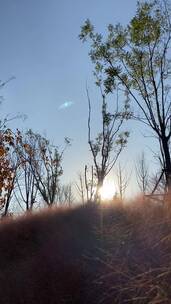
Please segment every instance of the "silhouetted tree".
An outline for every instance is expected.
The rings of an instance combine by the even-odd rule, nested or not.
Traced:
[[[124,168],[122,167],[120,163],[119,164],[116,171],[116,183],[118,191],[117,194],[119,195],[119,199],[122,204],[124,198],[125,192],[128,186],[130,178],[131,177],[127,175]]]
[[[85,193],[84,182],[84,178],[81,172],[80,174],[79,172],[78,177],[78,182],[75,182],[75,184],[77,191],[78,195],[81,199],[82,204],[84,204],[86,202]]]
[[[70,207],[73,205],[75,198],[73,192],[73,188],[71,182],[70,184],[64,185],[58,185],[58,187],[55,203],[61,206],[62,205],[64,205]]]
[[[31,158],[30,162],[32,170],[33,173],[35,178],[37,187],[43,199],[49,206],[54,204],[56,199],[56,195],[58,190],[59,180],[59,178],[62,174],[63,173],[61,165],[62,156],[63,155],[58,152],[57,148],[50,145],[49,141],[45,138],[38,134],[32,133],[32,135],[34,139],[37,143],[37,147],[30,151],[28,151],[29,156],[32,152],[34,154]]]
[[[99,195],[99,190],[103,185],[104,179],[109,173],[112,169],[116,162],[122,150],[125,146],[129,135],[129,131],[121,131],[121,128],[125,119],[129,119],[130,117],[129,104],[127,98],[122,110],[119,109],[118,95],[117,93],[116,106],[114,113],[109,112],[108,107],[106,100],[106,95],[102,89],[101,79],[97,78],[98,84],[100,88],[102,100],[101,108],[102,124],[102,130],[98,133],[96,138],[92,141],[91,134],[91,103],[89,93],[87,88],[88,107],[89,111],[88,120],[88,141],[93,158],[93,160],[95,171],[95,176],[97,180],[96,191],[96,195],[98,199]]]
[[[145,156],[144,151],[138,159],[136,163],[136,172],[137,182],[140,190],[143,195],[147,194],[148,189],[149,191],[150,184],[149,186],[150,181],[149,170]]]
[[[32,137],[32,132],[28,131],[29,132],[23,133],[20,132],[20,137],[18,141],[16,146],[15,151],[16,154],[20,164],[19,167],[19,173],[17,176],[16,180],[16,184],[15,197],[20,206],[24,204],[25,204],[26,210],[32,210],[37,198],[38,190],[35,177],[31,166],[31,162],[33,155],[33,153],[28,153],[28,147],[31,147],[32,151],[36,150],[36,143],[33,136]]]
[[[95,198],[95,195],[97,183],[95,175],[93,166],[89,169],[87,165],[85,165],[84,170],[84,174],[80,173],[78,176],[79,181],[75,183],[78,194],[79,195],[81,199],[83,204],[89,202],[93,202]]]
[[[49,206],[53,205],[55,203],[57,192],[58,192],[59,178],[63,173],[61,165],[62,157],[64,150],[60,153],[59,153],[57,148],[50,144],[50,142],[44,137],[37,133],[35,133],[31,130],[27,130],[26,136],[29,137],[29,142],[25,142],[21,137],[22,142],[21,144],[24,149],[24,153],[22,152],[23,161],[30,164],[31,171],[33,175],[34,179],[34,183],[36,184],[37,189],[45,203]],[[33,184],[33,179],[32,182]]]
[[[170,149],[171,127],[171,112],[170,89],[171,62],[170,53],[171,32],[170,13],[170,8],[167,0],[157,0],[153,1],[137,2],[137,10],[135,15],[127,26],[109,24],[107,38],[103,39],[102,35],[95,33],[94,28],[88,19],[82,27],[80,35],[80,39],[84,41],[88,38],[91,40],[91,47],[90,56],[95,65],[96,73],[103,75],[103,82],[105,87],[106,93],[112,93],[118,84],[124,88],[140,110],[141,115],[134,115],[134,118],[142,122],[152,130],[159,141],[161,156],[163,159],[163,168],[165,175],[168,191],[171,186],[171,160]]]

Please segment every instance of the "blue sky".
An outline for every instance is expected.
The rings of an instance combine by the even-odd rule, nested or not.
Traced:
[[[95,129],[98,125],[98,92],[93,83],[92,66],[88,54],[88,45],[81,43],[78,38],[80,27],[88,17],[99,31],[103,32],[108,23],[115,23],[120,22],[126,24],[134,14],[136,7],[136,0],[126,0],[90,0],[86,1],[80,0],[4,0],[0,0],[0,37],[1,41],[0,58],[0,64],[1,70],[0,79],[5,80],[13,75],[17,78],[10,82],[1,92],[5,99],[1,107],[1,116],[8,113],[15,114],[19,112],[29,116],[25,122],[16,120],[13,124],[21,129],[31,128],[35,131],[45,134],[57,145],[62,147],[64,136],[72,138],[72,145],[64,155],[64,171],[63,182],[75,181],[78,172],[82,170],[87,162],[91,163],[87,139],[87,101],[85,88],[87,80],[89,87],[95,115]],[[128,146],[122,154],[121,159],[123,164],[127,164],[128,171],[132,170],[136,158],[142,150],[146,151],[153,166],[149,147],[151,139],[143,137],[142,133],[146,133],[141,124],[129,123],[131,134]],[[73,103],[69,108],[59,110],[59,106],[65,102]],[[134,181],[130,186],[130,191],[135,192]]]

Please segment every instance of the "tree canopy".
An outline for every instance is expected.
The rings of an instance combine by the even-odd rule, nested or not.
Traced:
[[[83,26],[79,36],[82,41],[91,40],[90,57],[95,66],[95,71],[99,76],[104,85],[106,94],[113,93],[117,86],[124,88],[127,92],[129,96],[138,106],[139,112],[135,111],[133,117],[151,128],[159,141],[161,158],[163,163],[163,171],[165,175],[167,185],[171,187],[171,164],[170,149],[171,127],[171,111],[170,88],[171,62],[170,51],[171,33],[170,8],[167,1],[154,0],[156,1],[149,1],[137,2],[137,9],[134,17],[132,18],[127,26],[109,24],[107,30],[107,36],[105,37],[95,31],[94,27],[88,19]]]

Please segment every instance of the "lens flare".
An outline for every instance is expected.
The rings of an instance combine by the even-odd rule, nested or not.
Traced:
[[[116,190],[113,182],[109,181],[105,181],[103,185],[99,191],[101,199],[104,200],[112,200],[116,193]]]
[[[59,106],[58,110],[59,109],[60,110],[65,109],[72,106],[74,103],[72,101],[68,101],[63,103]]]

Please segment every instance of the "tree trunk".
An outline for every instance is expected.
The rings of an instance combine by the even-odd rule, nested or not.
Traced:
[[[164,170],[166,182],[166,187],[168,196],[170,197],[171,191],[171,158],[169,148],[169,142],[166,136],[163,136],[161,139],[163,151],[164,165]]]
[[[98,181],[96,191],[96,202],[100,202],[99,203],[101,202],[100,192],[101,187],[102,188],[104,180],[104,177],[98,177]]]
[[[3,216],[6,217],[7,216],[10,203],[10,199],[7,199],[7,202],[6,202],[4,211]]]

